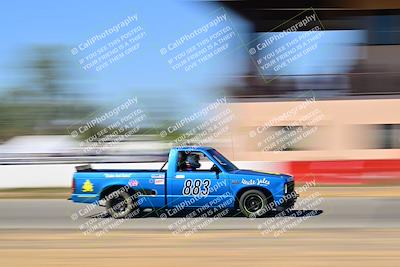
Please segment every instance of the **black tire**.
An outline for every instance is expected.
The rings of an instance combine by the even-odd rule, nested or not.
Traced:
[[[117,190],[109,194],[106,198],[106,209],[110,216],[117,219],[122,218],[128,217],[133,217],[134,213],[138,212],[135,208],[135,201],[129,193],[127,192]],[[136,209],[138,209],[137,206]]]
[[[249,190],[242,194],[239,200],[239,207],[241,211],[245,216],[249,218],[253,218],[262,217],[268,214],[271,210],[270,203],[272,203],[271,198],[270,196],[267,196],[262,192],[258,190],[254,189],[250,190]]]

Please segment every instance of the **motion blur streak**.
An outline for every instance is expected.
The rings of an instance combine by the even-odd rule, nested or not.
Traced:
[[[400,2],[388,0],[249,1],[245,0],[185,1],[174,0],[130,1],[79,1],[15,0],[2,3],[0,9],[0,130],[0,266],[113,266],[122,265],[155,266],[398,266],[400,259],[399,203],[400,197]],[[83,234],[80,227],[94,218],[109,219],[113,223],[123,221],[103,216],[99,207],[82,217],[78,211],[86,207],[69,202],[71,179],[76,165],[91,164],[96,169],[161,168],[171,146],[195,146],[199,144],[215,148],[242,169],[255,169],[263,172],[292,174],[294,180],[281,185],[286,191],[313,180],[318,185],[300,196],[298,202],[317,192],[324,200],[313,208],[295,206],[292,212],[282,217],[270,217],[271,221],[278,224],[290,219],[300,222],[278,236],[262,234],[260,226],[266,219],[247,219],[234,213],[220,218],[192,236],[174,235],[168,225],[185,219],[180,215],[167,217],[141,210],[142,217],[130,219],[100,237]],[[93,183],[87,177],[89,189],[81,193],[93,199]],[[166,183],[155,175],[148,182],[161,185]],[[153,189],[149,196],[158,195]]]

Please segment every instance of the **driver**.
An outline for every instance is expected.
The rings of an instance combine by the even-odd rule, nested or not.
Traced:
[[[182,169],[186,171],[194,171],[198,168],[200,168],[201,164],[199,163],[200,157],[198,154],[191,154],[187,156],[186,163],[183,167]]]
[[[179,171],[183,171],[186,170],[186,165],[187,157],[186,153],[181,151],[180,153],[179,151],[178,158],[178,169]]]

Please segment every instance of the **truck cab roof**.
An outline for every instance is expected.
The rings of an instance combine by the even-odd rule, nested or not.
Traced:
[[[204,146],[186,146],[182,147],[174,147],[171,149],[178,150],[208,150],[213,149],[212,147]]]

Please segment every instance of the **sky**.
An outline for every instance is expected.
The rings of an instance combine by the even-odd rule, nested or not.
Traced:
[[[49,45],[59,45],[65,48],[65,58],[71,63],[74,77],[82,82],[79,90],[84,90],[100,101],[112,99],[122,99],[129,95],[135,94],[142,95],[160,94],[164,97],[182,98],[186,101],[205,101],[216,97],[213,92],[225,85],[227,81],[223,78],[225,74],[242,73],[247,67],[246,55],[242,53],[236,53],[234,49],[240,44],[237,39],[232,42],[232,51],[214,58],[199,68],[188,72],[181,70],[173,70],[165,58],[160,53],[160,49],[186,33],[190,32],[214,18],[216,13],[221,13],[220,6],[212,4],[207,5],[182,1],[79,1],[75,0],[65,1],[38,0],[32,1],[25,1],[18,0],[3,2],[0,9],[0,33],[4,40],[0,44],[0,90],[12,86],[18,85],[21,79],[20,73],[16,72],[17,67],[24,59],[24,54],[30,46]],[[135,13],[138,17],[138,21],[130,25],[140,25],[146,34],[140,43],[140,48],[136,51],[101,71],[97,72],[93,69],[88,71],[83,70],[79,64],[79,55],[73,56],[69,51],[89,38],[119,23]],[[231,13],[230,20],[236,24],[237,30],[248,31],[248,23]],[[100,47],[118,36],[120,32],[112,34],[86,51],[93,52],[95,47]],[[133,29],[129,25],[125,28]]]
[[[2,2],[0,10],[0,33],[3,39],[0,43],[0,90],[19,85],[21,81],[21,72],[18,66],[22,63],[29,48],[33,46],[50,45],[61,46],[65,57],[70,64],[74,79],[78,81],[75,90],[83,91],[92,96],[93,101],[115,103],[133,95],[151,97],[155,102],[184,103],[189,108],[217,98],[222,88],[232,83],[228,76],[246,73],[250,63],[245,44],[257,36],[251,35],[251,25],[238,16],[223,9],[216,3],[194,3],[190,1],[81,1],[75,0],[63,1],[41,0],[29,1],[15,0]],[[186,34],[190,33],[227,11],[229,20],[214,28],[218,30],[229,24],[236,34],[229,42],[229,48],[191,71],[173,70],[167,61],[169,55],[176,55],[200,40],[209,33],[199,35],[173,51],[169,51],[167,56],[161,55],[160,50]],[[128,17],[138,15],[138,20],[123,29],[131,29],[135,26],[141,26],[146,36],[141,40],[139,49],[98,72],[93,69],[84,70],[79,63],[81,56],[87,55],[111,41],[123,32],[113,33],[77,55],[72,55],[71,50],[95,35],[101,33],[119,23]],[[351,58],[355,51],[350,50],[340,51],[342,44],[359,43],[363,37],[361,33],[338,32],[332,31],[324,35],[323,48],[298,64],[287,69],[289,74],[305,74],[319,72],[327,73],[344,71],[342,58]],[[332,64],[324,64],[328,59]],[[296,38],[295,34],[290,38]]]

